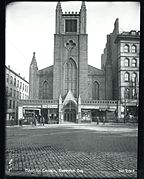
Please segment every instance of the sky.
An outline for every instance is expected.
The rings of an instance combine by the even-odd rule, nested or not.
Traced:
[[[36,58],[39,70],[47,67],[53,64],[54,60],[53,50],[54,52],[54,44],[55,22],[55,11],[57,2],[26,2],[14,2],[7,5],[6,10],[6,57],[5,62],[8,67],[9,64],[11,69],[18,73],[28,81],[29,81],[29,66],[31,62],[34,51],[36,54]],[[85,1],[86,6],[87,10],[87,23],[88,45],[88,64],[100,69],[101,67],[101,54],[102,54],[106,44],[106,36],[112,32],[114,28],[114,23],[117,17],[119,20],[120,31],[140,30],[140,2],[129,2],[125,1],[121,2],[95,2]],[[81,5],[82,1],[68,1],[66,2],[61,2],[62,10],[64,12],[79,12]]]

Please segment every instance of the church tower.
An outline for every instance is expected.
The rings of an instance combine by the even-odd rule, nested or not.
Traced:
[[[53,82],[53,99],[59,99],[60,94],[61,95],[63,99],[67,94],[70,90],[71,91],[74,97],[78,98],[80,94],[82,99],[87,99],[88,97],[88,75],[87,52],[87,45],[86,22],[86,8],[85,3],[83,0],[80,11],[79,13],[75,12],[67,12],[63,13],[62,11],[61,4],[60,2],[57,3],[56,10],[56,22],[54,38],[54,59]]]
[[[38,86],[38,78],[37,74],[38,72],[38,68],[35,56],[35,52],[33,52],[33,55],[31,63],[29,69],[29,98],[32,99],[38,99],[38,89],[39,91]]]

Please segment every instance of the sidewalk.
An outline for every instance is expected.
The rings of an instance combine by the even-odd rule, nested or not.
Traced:
[[[28,129],[38,129],[55,128],[63,128],[80,129],[89,130],[105,132],[131,132],[136,131],[137,133],[138,129],[138,124],[134,123],[108,123],[102,124],[104,123],[99,123],[99,125],[96,124],[98,123],[81,124],[83,123],[78,124],[74,123],[64,123],[62,124],[46,124],[43,126],[42,124],[32,125],[15,126],[6,126],[9,128],[13,128],[17,127],[15,128]]]

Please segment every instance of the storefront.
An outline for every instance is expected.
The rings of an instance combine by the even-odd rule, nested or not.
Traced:
[[[21,120],[26,121],[24,122],[28,124],[35,123],[47,123],[45,124],[54,123],[58,123],[60,124],[66,122],[83,123],[98,122],[96,121],[103,122],[107,122],[116,121],[117,112],[118,110],[117,103],[114,101],[104,101],[92,101],[94,100],[84,101],[82,104],[80,97],[77,101],[70,95],[64,100],[63,101],[60,97],[58,101],[56,100],[22,100],[19,106],[18,115],[19,120]]]

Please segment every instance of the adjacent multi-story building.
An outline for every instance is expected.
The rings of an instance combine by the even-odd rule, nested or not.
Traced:
[[[12,123],[17,123],[18,113],[18,103],[20,99],[24,99],[25,100],[29,98],[29,83],[23,78],[18,74],[11,69],[10,66],[5,66],[6,84],[6,119],[8,124],[10,120],[11,121],[15,121]]]
[[[122,31],[124,32],[119,32],[119,19],[116,19],[113,32],[107,36],[107,40],[106,47],[103,54],[102,55],[102,66],[107,72],[107,68],[111,68],[112,89],[111,93],[112,97],[112,99],[119,100],[121,105],[121,112],[122,116],[129,114],[131,114],[136,115],[137,111],[138,103],[139,80],[139,59],[140,37],[140,31],[136,31],[132,30],[130,32]]]

